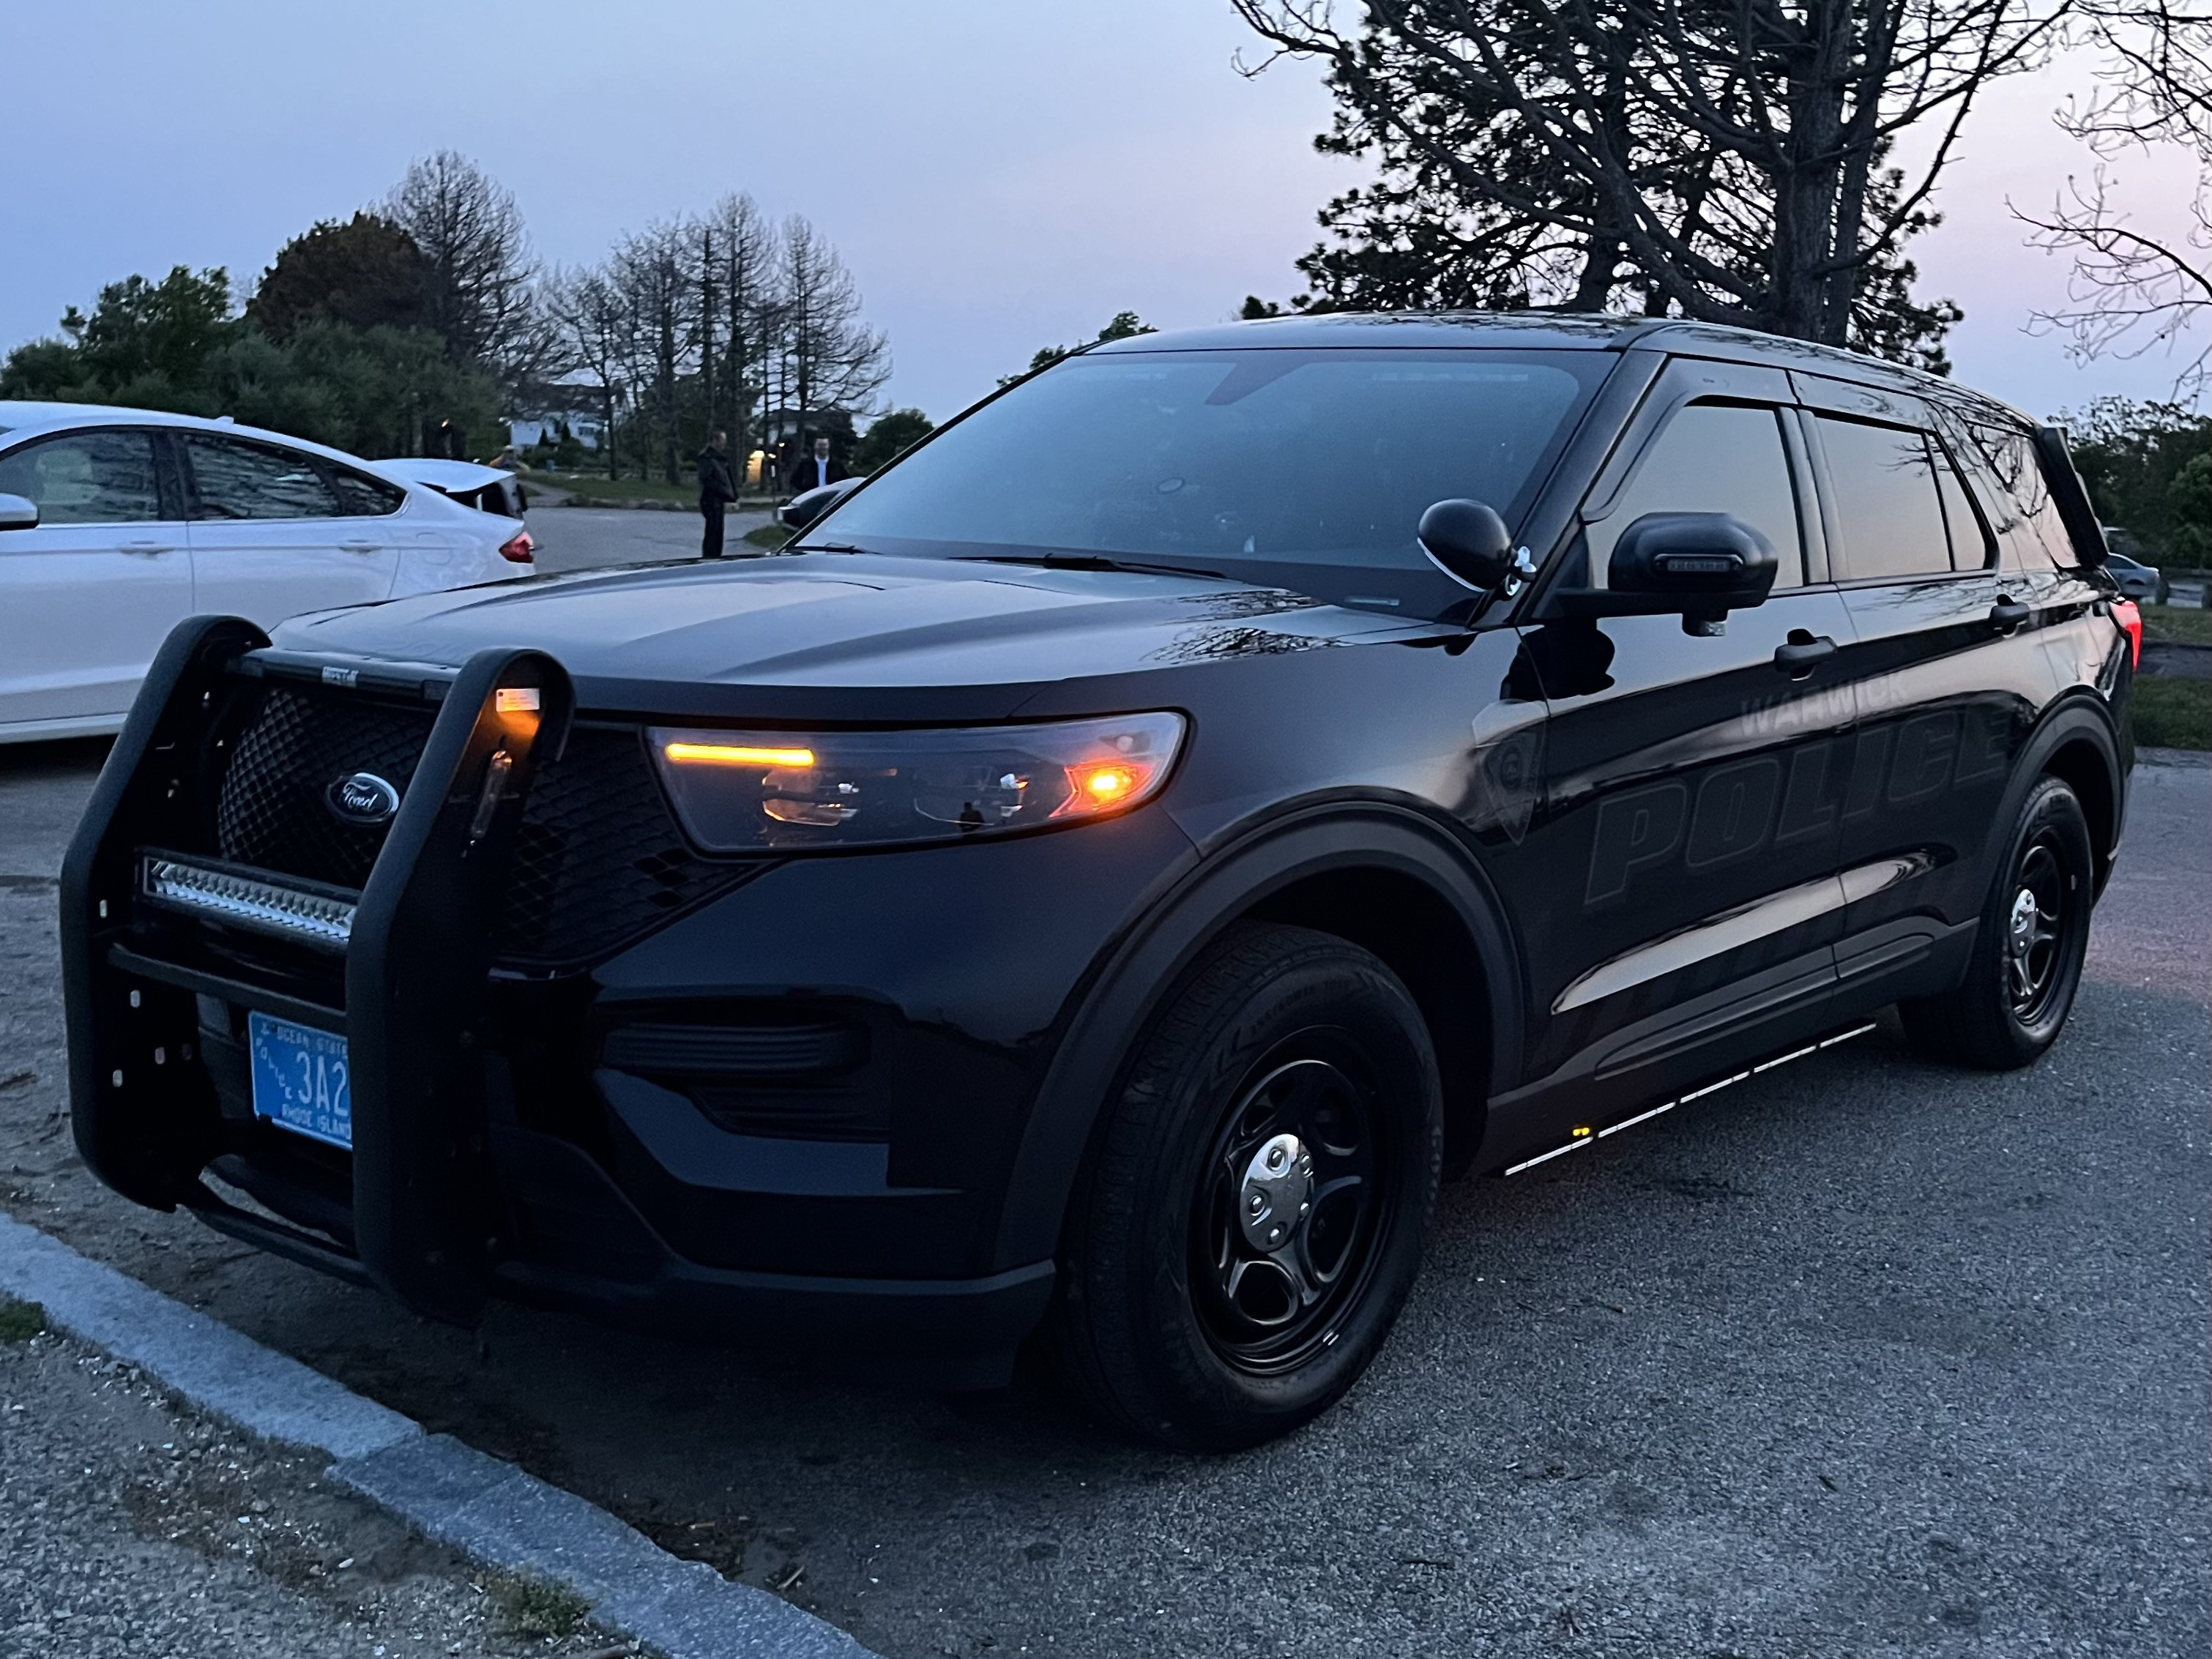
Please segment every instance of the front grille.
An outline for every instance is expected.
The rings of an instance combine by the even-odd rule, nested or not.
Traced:
[[[426,744],[435,710],[362,696],[314,695],[283,686],[270,686],[256,714],[240,734],[216,801],[216,836],[222,855],[231,861],[357,890],[364,884],[385,837],[385,827],[348,823],[331,811],[327,792],[334,782],[357,771],[374,774],[404,793]]]
[[[744,881],[760,867],[708,862],[690,853],[664,802],[640,734],[635,728],[580,725],[573,730],[561,760],[539,770],[528,798],[516,845],[501,950],[501,960],[525,966],[556,966],[589,958]]]
[[[511,968],[556,969],[584,963],[750,877],[760,866],[702,860],[689,850],[664,802],[639,733],[634,727],[578,724],[561,758],[539,768],[522,815],[501,922],[498,960]],[[362,695],[270,684],[239,733],[216,799],[215,838],[222,859],[357,891],[368,880],[386,830],[345,823],[329,805],[330,786],[358,770],[374,774],[404,793],[419,762],[435,716],[432,709]]]

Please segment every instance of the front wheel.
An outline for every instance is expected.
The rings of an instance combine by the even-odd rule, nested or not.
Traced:
[[[1324,1410],[1357,1381],[1378,1350],[1414,1279],[1442,1159],[1442,1105],[1437,1064],[1421,1016],[1401,981],[1373,955],[1334,936],[1281,925],[1248,925],[1224,937],[1186,976],[1154,1024],[1094,1146],[1072,1205],[1054,1333],[1067,1370],[1099,1413],[1127,1433],[1159,1443],[1215,1451],[1250,1445],[1290,1431]]]
[[[2086,953],[2094,886],[2094,855],[2084,813],[2072,789],[2060,779],[2044,777],[2024,800],[1985,904],[1966,974],[1958,988],[1944,994],[1899,1004],[1908,1036],[1923,1051],[1942,1059],[1991,1070],[2015,1069],[2032,1063],[2055,1041],[2071,1012]]]

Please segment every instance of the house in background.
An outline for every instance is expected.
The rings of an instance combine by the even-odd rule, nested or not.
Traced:
[[[585,449],[599,450],[606,441],[605,399],[599,386],[553,381],[525,387],[508,422],[509,444],[519,452],[543,441],[557,441],[563,427]],[[624,400],[617,388],[617,404]]]

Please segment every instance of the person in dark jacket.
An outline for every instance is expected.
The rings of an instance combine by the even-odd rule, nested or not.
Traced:
[[[724,545],[724,516],[727,506],[737,495],[726,452],[726,434],[716,430],[696,460],[700,489],[700,508],[704,520],[702,557],[710,559],[721,557]]]
[[[791,492],[795,496],[833,483],[840,482],[848,476],[845,467],[831,454],[831,440],[825,434],[814,439],[811,453],[803,453],[793,466],[788,479]]]

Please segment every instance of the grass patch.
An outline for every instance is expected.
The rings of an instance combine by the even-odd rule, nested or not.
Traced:
[[[2147,605],[2140,607],[2147,638],[2160,641],[2212,645],[2212,610]]]
[[[560,1638],[571,1635],[582,1626],[589,1613],[589,1605],[583,1598],[563,1588],[534,1577],[497,1574],[487,1580],[483,1587],[494,1601],[509,1634],[527,1638]]]
[[[772,550],[780,549],[797,533],[781,524],[771,524],[758,526],[746,532],[743,538],[748,544]]]
[[[2201,750],[2212,750],[2212,680],[2172,678],[2138,678],[2133,684],[2130,699],[2130,719],[2137,744]]]
[[[0,1344],[27,1341],[45,1331],[47,1324],[45,1310],[40,1304],[20,1300],[0,1293]]]

